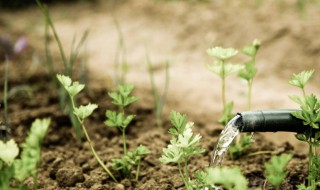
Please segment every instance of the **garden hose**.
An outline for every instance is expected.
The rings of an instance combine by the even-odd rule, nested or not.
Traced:
[[[239,117],[235,122],[234,120],[234,125],[238,128],[240,132],[281,132],[279,131],[288,132],[294,132],[302,134],[309,128],[304,125],[303,121],[293,116],[292,113],[298,110],[264,110],[260,111],[251,111],[238,113]]]

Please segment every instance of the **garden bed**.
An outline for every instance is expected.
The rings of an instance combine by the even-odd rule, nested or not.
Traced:
[[[9,88],[26,85],[30,91],[16,94],[9,99],[9,123],[11,136],[19,144],[23,142],[34,118],[50,117],[52,121],[43,143],[38,180],[38,189],[90,189],[94,190],[105,189],[151,189],[185,189],[177,168],[174,164],[164,165],[159,162],[163,150],[170,142],[170,136],[167,131],[171,126],[169,115],[171,109],[188,114],[195,123],[195,133],[200,133],[202,137],[200,146],[206,150],[203,154],[193,157],[188,165],[191,172],[207,168],[213,150],[222,128],[217,121],[221,113],[219,85],[216,78],[211,78],[211,73],[201,64],[195,65],[194,62],[202,63],[211,61],[199,52],[204,52],[212,43],[240,47],[257,37],[262,38],[261,54],[257,58],[258,73],[254,88],[253,107],[257,109],[275,109],[297,107],[287,96],[296,92],[286,84],[292,73],[311,68],[319,69],[319,44],[317,29],[318,24],[316,9],[310,9],[309,19],[302,20],[292,4],[282,9],[267,3],[259,9],[248,3],[244,3],[240,11],[237,3],[232,3],[228,6],[218,3],[209,5],[188,3],[139,3],[132,1],[125,1],[114,6],[116,13],[123,26],[126,42],[129,50],[128,57],[132,64],[127,77],[127,81],[136,85],[134,95],[142,97],[139,101],[130,107],[128,112],[137,115],[127,130],[128,149],[131,150],[141,144],[147,146],[151,152],[142,161],[141,174],[138,182],[120,178],[117,172],[113,172],[120,183],[115,183],[103,170],[94,158],[86,141],[81,143],[76,140],[69,118],[61,111],[57,90],[51,85],[51,79],[44,67],[39,69],[31,59],[32,55],[43,50],[43,43],[36,39],[42,39],[43,24],[36,7],[23,11],[15,18],[8,12],[0,13],[0,32],[11,35],[14,39],[27,34],[26,28],[30,31],[29,40],[30,46],[24,54],[10,62]],[[90,136],[98,154],[107,166],[111,168],[111,159],[123,155],[122,149],[121,132],[114,128],[109,128],[104,125],[106,109],[116,109],[108,95],[111,89],[111,79],[104,75],[113,76],[112,68],[104,73],[101,68],[107,67],[103,64],[106,60],[109,69],[113,65],[114,48],[102,58],[100,49],[108,50],[109,46],[105,44],[95,45],[89,44],[90,54],[88,59],[90,70],[88,83],[84,92],[79,95],[78,104],[96,103],[99,107],[85,122]],[[239,166],[249,182],[250,189],[260,188],[274,189],[264,178],[264,164],[274,155],[285,153],[292,153],[293,157],[288,166],[288,176],[280,189],[296,189],[296,185],[304,183],[307,173],[307,157],[305,146],[292,139],[292,134],[268,135],[256,133],[253,138],[255,142],[243,157],[232,162],[227,156],[222,164],[226,166]],[[143,61],[145,48],[136,46],[146,41],[150,42],[148,47],[152,50],[150,56],[158,60],[167,59],[169,52],[176,55],[177,63],[172,65],[170,89],[167,103],[163,115],[163,128],[157,127],[148,77]],[[97,28],[94,28],[91,40],[99,44],[101,24],[107,18],[107,26],[113,27],[110,8],[111,2],[100,5],[80,3],[73,8],[61,5],[53,6],[53,16],[57,21],[57,29],[68,31],[73,27],[72,22],[80,30],[89,19],[93,19]],[[235,111],[245,110],[243,85],[228,83],[230,89],[229,98],[235,100]],[[162,78],[165,71],[163,65],[159,64],[154,67],[156,79],[163,85]],[[24,15],[30,20],[37,21],[33,29],[18,24],[22,22]],[[62,35],[63,43],[70,44],[72,31]],[[274,18],[282,18],[274,23],[266,13],[274,11]],[[84,17],[83,21],[72,16],[75,10]],[[316,89],[317,78],[311,81],[311,89]],[[111,37],[108,42],[115,42],[116,35],[111,32]],[[25,183],[31,188],[34,181],[30,178]],[[63,10],[67,19],[63,20],[58,10]],[[59,54],[55,51],[54,60],[60,63]],[[0,73],[4,72],[4,64],[0,61]],[[288,11],[290,16],[284,16],[280,10]],[[239,20],[233,18],[236,13],[243,18]],[[3,89],[3,78],[0,79],[0,89]],[[158,45],[165,47],[156,52]],[[143,35],[147,36],[144,41],[140,41]],[[265,91],[266,85],[270,87],[269,91]],[[198,11],[202,16],[196,18]],[[37,13],[28,15],[28,11]],[[17,18],[17,25],[12,21]],[[168,28],[170,32],[161,29]],[[135,13],[129,11],[134,9]]]

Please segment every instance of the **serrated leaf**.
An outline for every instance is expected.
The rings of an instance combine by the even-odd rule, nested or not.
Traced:
[[[239,72],[240,70],[244,68],[244,66],[239,64],[235,64],[227,63],[226,65],[225,63],[224,70],[225,77],[226,77],[233,73]]]
[[[77,81],[73,82],[72,81],[70,78],[70,77],[63,75],[59,75],[58,73],[57,77],[60,82],[66,90],[70,96],[74,97],[76,95],[82,90],[84,89],[85,85],[81,84],[78,82]]]
[[[268,162],[264,164],[266,169],[264,174],[269,183],[276,187],[278,190],[282,182],[286,177],[287,175],[287,171],[286,173],[285,168],[290,160],[291,160],[292,156],[291,154],[283,154],[279,156],[272,156],[271,160]]]
[[[79,120],[83,120],[87,117],[91,115],[96,108],[97,108],[99,107],[95,104],[93,104],[89,103],[89,104],[85,106],[81,105],[77,108],[77,106],[74,110],[74,114],[76,115],[81,119]]]
[[[71,85],[72,81],[70,78],[70,77],[64,75],[58,74],[56,76],[57,78],[64,87],[69,86]]]
[[[213,47],[213,48],[206,49],[208,50],[206,51],[209,56],[213,56],[218,59],[222,60],[226,60],[229,59],[234,56],[238,53],[238,51],[232,48]]]
[[[252,79],[253,79],[256,74],[257,70],[254,66],[254,62],[252,61],[250,61],[245,63],[245,67],[239,71],[238,75],[239,77],[244,79],[248,81]]]
[[[248,188],[248,184],[247,180],[243,175],[238,167],[231,168],[221,167],[223,168],[215,167],[216,168],[209,167],[211,168],[207,168],[204,172],[199,172],[197,175],[198,180],[200,178],[202,182],[203,183],[207,186],[213,186],[217,185],[221,186],[225,189],[230,190],[247,190]]]
[[[303,71],[298,74],[293,74],[292,78],[289,80],[289,84],[290,84],[297,87],[301,88],[305,88],[304,87],[313,74],[314,72],[314,70],[310,70],[308,71]]]
[[[0,160],[1,160],[9,166],[11,166],[15,159],[18,155],[19,153],[19,149],[17,145],[13,139],[10,140],[6,142],[4,142],[0,140]]]
[[[187,118],[186,114],[182,114],[173,110],[171,112],[171,122],[174,127],[169,129],[169,133],[176,136],[179,134],[180,134],[185,130],[186,122],[186,118]]]

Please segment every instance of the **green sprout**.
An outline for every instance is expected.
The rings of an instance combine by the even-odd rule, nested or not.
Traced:
[[[169,129],[169,133],[173,136],[167,148],[163,148],[163,154],[159,160],[164,164],[174,163],[178,165],[179,172],[182,179],[187,189],[192,189],[192,183],[190,180],[190,176],[188,166],[189,161],[192,156],[203,153],[205,150],[199,147],[199,143],[201,138],[200,134],[194,135],[192,131],[193,126],[193,122],[186,123],[186,115],[182,115],[178,112],[172,111],[171,114],[171,120],[173,127]]]
[[[132,151],[127,151],[126,138],[126,130],[131,121],[135,118],[135,115],[126,115],[125,108],[135,102],[140,98],[138,97],[129,95],[132,93],[134,86],[129,84],[118,85],[118,92],[109,92],[108,94],[111,99],[113,104],[119,106],[119,112],[108,110],[106,110],[106,115],[107,119],[104,124],[109,127],[116,127],[121,131],[122,135],[122,139],[124,156],[121,158],[112,159],[113,164],[113,169],[120,172],[120,174],[129,179],[131,179],[131,174],[134,167],[136,167],[136,174],[135,179],[137,182],[139,178],[140,168],[140,164],[142,157],[149,153],[148,148],[142,145],[138,146],[135,151],[131,152]]]
[[[289,97],[294,101],[299,104],[301,110],[293,112],[292,115],[297,118],[302,120],[304,125],[308,128],[304,134],[297,134],[296,138],[309,144],[309,148],[308,175],[308,188],[314,190],[320,185],[320,176],[314,174],[314,170],[319,163],[317,162],[319,161],[317,153],[317,149],[320,145],[320,132],[318,131],[319,127],[320,115],[320,100],[313,94],[307,95],[305,90],[305,86],[314,73],[314,70],[307,71],[303,71],[298,74],[294,74],[289,82],[289,84],[299,88],[302,92],[302,96],[294,95]],[[303,184],[299,187],[303,188]]]
[[[127,127],[133,119],[134,119],[135,115],[130,115],[126,116],[125,111],[125,107],[133,103],[139,99],[139,97],[134,96],[130,96],[131,93],[134,87],[133,85],[126,84],[124,85],[119,85],[118,88],[118,92],[109,92],[108,94],[111,99],[113,104],[118,106],[120,110],[118,113],[114,111],[108,110],[107,109],[106,114],[107,120],[105,121],[105,125],[109,127],[115,127],[119,129],[122,133],[123,149],[125,155],[127,155],[126,137],[125,132]]]
[[[85,31],[80,40],[78,44],[75,43],[75,37],[73,40],[70,53],[69,60],[67,57],[61,41],[50,15],[48,9],[40,0],[36,0],[36,2],[45,19],[45,48],[47,68],[49,73],[52,78],[52,82],[56,87],[58,86],[56,80],[55,75],[54,66],[51,53],[49,47],[49,29],[51,29],[53,35],[58,47],[63,64],[64,64],[65,74],[71,78],[72,78],[74,65],[79,55],[81,48],[85,42],[87,38],[89,32]],[[73,127],[76,134],[77,140],[81,141],[83,135],[80,124],[77,121],[77,120],[73,114],[71,102],[67,100],[67,95],[63,88],[59,88],[59,96],[60,106],[62,110],[67,112]]]
[[[259,40],[255,39],[252,43],[252,44],[244,46],[242,50],[242,53],[250,57],[250,60],[244,63],[244,68],[242,69],[238,72],[238,76],[246,81],[247,81],[248,86],[247,97],[247,111],[251,110],[252,98],[252,89],[253,79],[255,76],[257,72],[257,68],[255,66],[255,59],[261,43],[260,42]],[[240,157],[244,152],[250,148],[252,143],[251,136],[250,136],[246,134],[242,134],[238,136],[237,136],[235,143],[231,144],[230,148],[229,149],[229,153],[232,159],[236,159]]]
[[[85,106],[82,106],[76,107],[74,101],[75,97],[80,91],[84,89],[85,85],[81,84],[78,81],[74,82],[67,76],[57,74],[57,78],[69,95],[71,102],[73,113],[77,119],[81,126],[84,134],[89,144],[92,153],[97,161],[104,170],[113,180],[113,181],[117,182],[116,178],[113,175],[104,163],[100,158],[96,152],[94,148],[90,137],[88,133],[84,124],[84,119],[90,116],[93,112],[98,106],[95,104],[89,104]]]
[[[0,190],[10,190],[10,181],[14,179],[18,181],[17,188],[20,189],[25,189],[22,183],[24,182],[27,177],[33,177],[34,183],[34,189],[37,189],[37,177],[38,173],[37,169],[39,165],[41,158],[41,144],[44,138],[48,128],[50,124],[50,119],[36,119],[32,124],[30,131],[25,142],[21,145],[22,151],[18,159],[16,158],[19,154],[19,149],[17,145],[13,139],[6,142],[0,141]]]
[[[264,175],[268,181],[268,182],[274,186],[276,190],[280,190],[280,188],[281,184],[286,177],[287,177],[287,173],[285,170],[285,169],[292,157],[292,155],[290,154],[283,154],[279,156],[272,156],[271,160],[268,162],[264,164],[266,170],[265,171]]]
[[[160,96],[159,92],[156,87],[154,77],[154,72],[152,68],[152,64],[150,59],[148,55],[147,56],[146,60],[147,58],[148,71],[150,79],[151,89],[152,87],[152,93],[153,97],[154,107],[156,111],[156,118],[157,126],[160,127],[162,126],[162,112],[164,104],[165,104],[168,91],[169,83],[169,78],[170,80],[169,74],[169,70],[170,64],[168,60],[166,63],[166,72],[164,89],[162,94]]]
[[[211,48],[207,49],[207,54],[216,58],[216,61],[212,64],[208,64],[208,69],[219,76],[221,78],[222,82],[222,92],[223,116],[218,121],[224,125],[228,124],[227,123],[233,116],[232,114],[233,102],[227,103],[226,98],[226,78],[231,74],[237,72],[243,68],[242,65],[238,64],[225,63],[227,60],[235,56],[238,52],[238,51],[232,48],[213,47],[215,48]]]
[[[239,168],[237,167],[231,168],[221,167],[217,167],[213,168],[211,167],[204,170],[206,171],[197,172],[195,175],[198,181],[197,190],[210,189],[210,190],[217,189],[216,187],[218,186],[222,187],[227,190],[247,190],[248,188],[248,182],[241,172]]]
[[[243,54],[248,55],[250,58],[250,60],[244,63],[245,67],[239,71],[238,76],[243,79],[247,81],[248,85],[248,89],[247,98],[248,96],[247,105],[247,110],[251,110],[252,94],[252,88],[253,78],[255,77],[257,70],[255,66],[255,61],[256,55],[259,49],[260,45],[261,44],[259,40],[255,39],[252,44],[244,46],[244,47],[242,50]]]

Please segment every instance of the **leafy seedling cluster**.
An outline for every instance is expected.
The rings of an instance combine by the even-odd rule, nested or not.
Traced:
[[[127,151],[125,131],[127,127],[132,120],[136,116],[132,115],[125,115],[125,108],[129,105],[138,100],[138,97],[130,96],[130,94],[134,87],[131,85],[120,85],[117,92],[110,92],[109,95],[112,99],[112,103],[119,106],[119,112],[112,111],[108,110],[106,112],[107,119],[105,122],[106,125],[110,127],[117,127],[122,133],[123,146],[124,156],[121,158],[112,159],[113,165],[113,169],[120,172],[124,177],[131,179],[131,174],[135,166],[136,168],[136,175],[135,179],[138,180],[139,176],[140,168],[140,164],[142,157],[146,155],[149,151],[145,146],[141,145],[137,147],[135,151]],[[90,137],[88,133],[84,124],[84,119],[90,116],[93,112],[98,106],[94,104],[89,103],[89,105],[76,107],[74,103],[75,96],[82,90],[84,89],[85,85],[81,84],[78,82],[73,82],[69,77],[62,75],[57,75],[57,77],[60,82],[69,95],[71,100],[73,113],[76,117],[81,125],[82,129],[87,140],[89,144],[91,150],[95,158],[100,165],[109,176],[117,183],[117,180],[101,159],[95,150]]]
[[[298,74],[293,74],[292,78],[289,80],[289,84],[301,89],[302,95],[303,96],[295,95],[289,97],[300,106],[300,110],[292,113],[293,116],[297,118],[302,120],[307,129],[304,134],[297,134],[296,137],[299,140],[308,143],[309,147],[308,176],[308,180],[307,187],[303,184],[299,186],[299,189],[308,189],[314,190],[320,187],[320,174],[318,166],[320,165],[320,157],[317,153],[317,150],[320,145],[320,133],[319,129],[320,115],[320,99],[313,94],[307,95],[305,88],[305,86],[314,73],[314,70],[310,70],[308,71],[303,71]]]
[[[130,95],[134,87],[133,85],[125,84],[118,86],[118,92],[109,92],[108,94],[111,99],[114,105],[118,106],[119,110],[118,112],[109,110],[106,111],[107,120],[105,121],[105,125],[109,127],[116,127],[121,131],[122,135],[123,150],[124,156],[121,158],[111,159],[114,164],[113,169],[120,172],[120,174],[127,178],[131,179],[131,175],[133,167],[137,167],[135,180],[138,180],[139,176],[141,158],[150,152],[149,151],[148,148],[142,145],[138,146],[133,152],[127,151],[126,138],[126,130],[131,121],[134,119],[135,115],[126,115],[125,108],[135,102],[140,98],[138,97]]]
[[[242,64],[236,64],[226,63],[226,60],[228,60],[235,56],[239,51],[232,48],[213,47],[207,50],[208,55],[212,56],[216,59],[214,63],[208,65],[209,70],[216,74],[221,78],[222,82],[222,93],[223,113],[222,117],[219,119],[219,123],[225,125],[233,118],[234,114],[232,113],[233,105],[232,101],[227,104],[226,97],[226,78],[233,73],[238,73],[239,78],[243,79],[247,82],[248,86],[247,95],[247,110],[251,110],[252,94],[252,89],[253,79],[257,72],[255,65],[256,56],[261,44],[259,40],[255,39],[252,43],[243,47],[242,53],[250,57],[250,59]],[[245,134],[243,134],[237,137],[236,143],[231,144],[229,149],[229,153],[232,159],[237,159],[251,146],[252,142],[251,137]]]
[[[290,154],[283,154],[279,156],[272,156],[272,157],[269,162],[268,162],[264,164],[265,168],[265,172],[264,175],[268,182],[274,186],[276,190],[280,190],[280,187],[282,183],[287,176],[287,171],[286,173],[285,169],[292,157],[292,155]]]
[[[247,190],[247,181],[241,173],[240,169],[236,168],[208,168],[203,171],[199,171],[194,173],[195,180],[191,179],[192,175],[189,170],[189,165],[191,157],[202,153],[206,150],[200,148],[200,141],[201,137],[200,134],[194,135],[192,131],[194,124],[193,122],[186,122],[187,115],[183,114],[183,115],[175,111],[171,111],[171,122],[173,127],[169,129],[169,133],[173,136],[167,148],[163,148],[163,154],[160,159],[163,164],[167,164],[172,163],[177,164],[180,176],[184,183],[187,190],[193,190],[214,189],[219,186],[222,186],[227,189],[242,190]]]
[[[28,189],[22,184],[28,177],[32,177],[34,182],[34,189],[37,189],[37,176],[38,172],[37,169],[40,162],[41,156],[41,144],[46,134],[48,128],[50,124],[50,119],[36,119],[32,124],[30,131],[25,141],[21,146],[22,147],[22,151],[19,156],[19,149],[17,145],[13,139],[5,142],[0,140],[0,190],[7,190],[11,189],[10,182],[14,179],[18,182],[15,188],[22,189]]]

